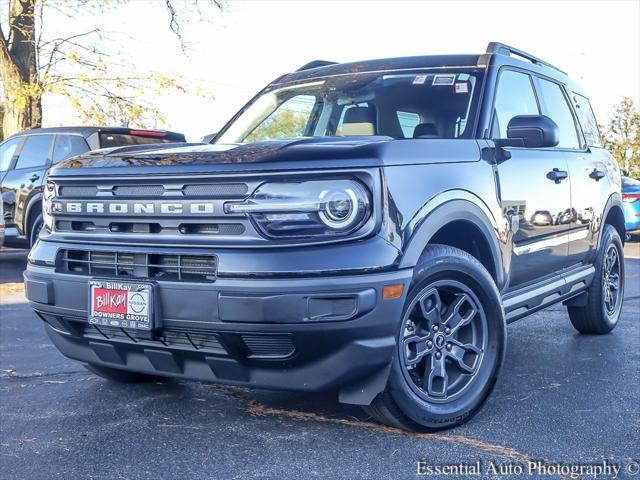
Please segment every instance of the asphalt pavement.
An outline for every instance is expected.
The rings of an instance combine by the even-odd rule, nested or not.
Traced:
[[[19,283],[26,260],[24,252],[0,251],[0,476],[4,479],[172,479],[319,478],[326,479],[413,478],[432,467],[430,478],[451,478],[457,475],[435,474],[434,467],[452,465],[450,473],[467,473],[466,478],[526,478],[529,461],[539,461],[547,467],[545,478],[571,478],[568,467],[606,462],[623,465],[616,478],[633,478],[635,461],[640,461],[640,243],[629,243],[626,248],[626,295],[621,322],[610,335],[582,336],[573,329],[563,306],[556,306],[508,326],[508,352],[498,385],[480,413],[462,427],[435,434],[411,434],[377,425],[358,408],[338,404],[334,395],[308,395],[240,389],[196,382],[168,381],[139,385],[116,385],[91,375],[80,364],[62,357],[49,341],[40,322],[24,301]],[[482,475],[474,474],[479,461]],[[584,473],[580,478],[595,478]]]

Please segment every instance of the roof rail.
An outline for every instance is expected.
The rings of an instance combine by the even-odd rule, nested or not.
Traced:
[[[551,64],[535,56],[523,51],[505,44],[497,42],[490,42],[487,47],[486,54],[500,54],[510,56],[512,55],[523,58],[537,65],[541,65],[552,68],[566,75],[566,72]]]
[[[309,62],[296,70],[297,71],[302,71],[315,68],[320,67],[337,64],[338,62],[327,61],[323,60],[315,60],[310,62]]]

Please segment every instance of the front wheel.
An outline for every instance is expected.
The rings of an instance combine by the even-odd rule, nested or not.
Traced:
[[[625,277],[624,272],[624,254],[622,242],[616,229],[610,225],[606,224],[603,231],[599,249],[595,262],[595,274],[592,282],[587,292],[586,304],[582,306],[568,306],[569,317],[575,329],[582,333],[589,334],[605,334],[611,331],[616,326],[620,316],[623,302]]]
[[[416,268],[397,336],[397,355],[393,362],[387,386],[365,410],[374,418],[387,425],[414,431],[448,428],[464,423],[478,411],[492,390],[505,355],[506,327],[499,293],[490,274],[474,257],[459,249],[440,245],[434,245],[427,248]]]
[[[32,222],[29,231],[29,247],[33,247],[38,238],[40,231],[43,227],[43,218],[40,213]]]

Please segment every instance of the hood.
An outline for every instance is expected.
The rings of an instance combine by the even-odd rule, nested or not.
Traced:
[[[106,151],[96,151],[60,162],[50,170],[49,175],[56,176],[141,174],[171,174],[261,171],[372,167],[394,164],[421,163],[436,163],[448,161],[473,161],[479,159],[479,149],[475,140],[423,140],[403,141],[381,136],[357,137],[319,137],[257,142],[249,144],[181,144],[117,148]]]

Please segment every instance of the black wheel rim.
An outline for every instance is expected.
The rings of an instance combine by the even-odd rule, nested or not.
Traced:
[[[467,390],[477,377],[487,347],[488,333],[486,316],[481,304],[476,296],[465,284],[452,280],[441,280],[429,284],[412,301],[406,311],[403,319],[399,344],[401,368],[410,388],[420,397],[431,402],[450,402]]]
[[[615,245],[611,244],[607,249],[604,257],[603,276],[603,302],[606,313],[611,316],[615,313],[619,305],[621,297],[621,273],[620,256],[618,250]]]

